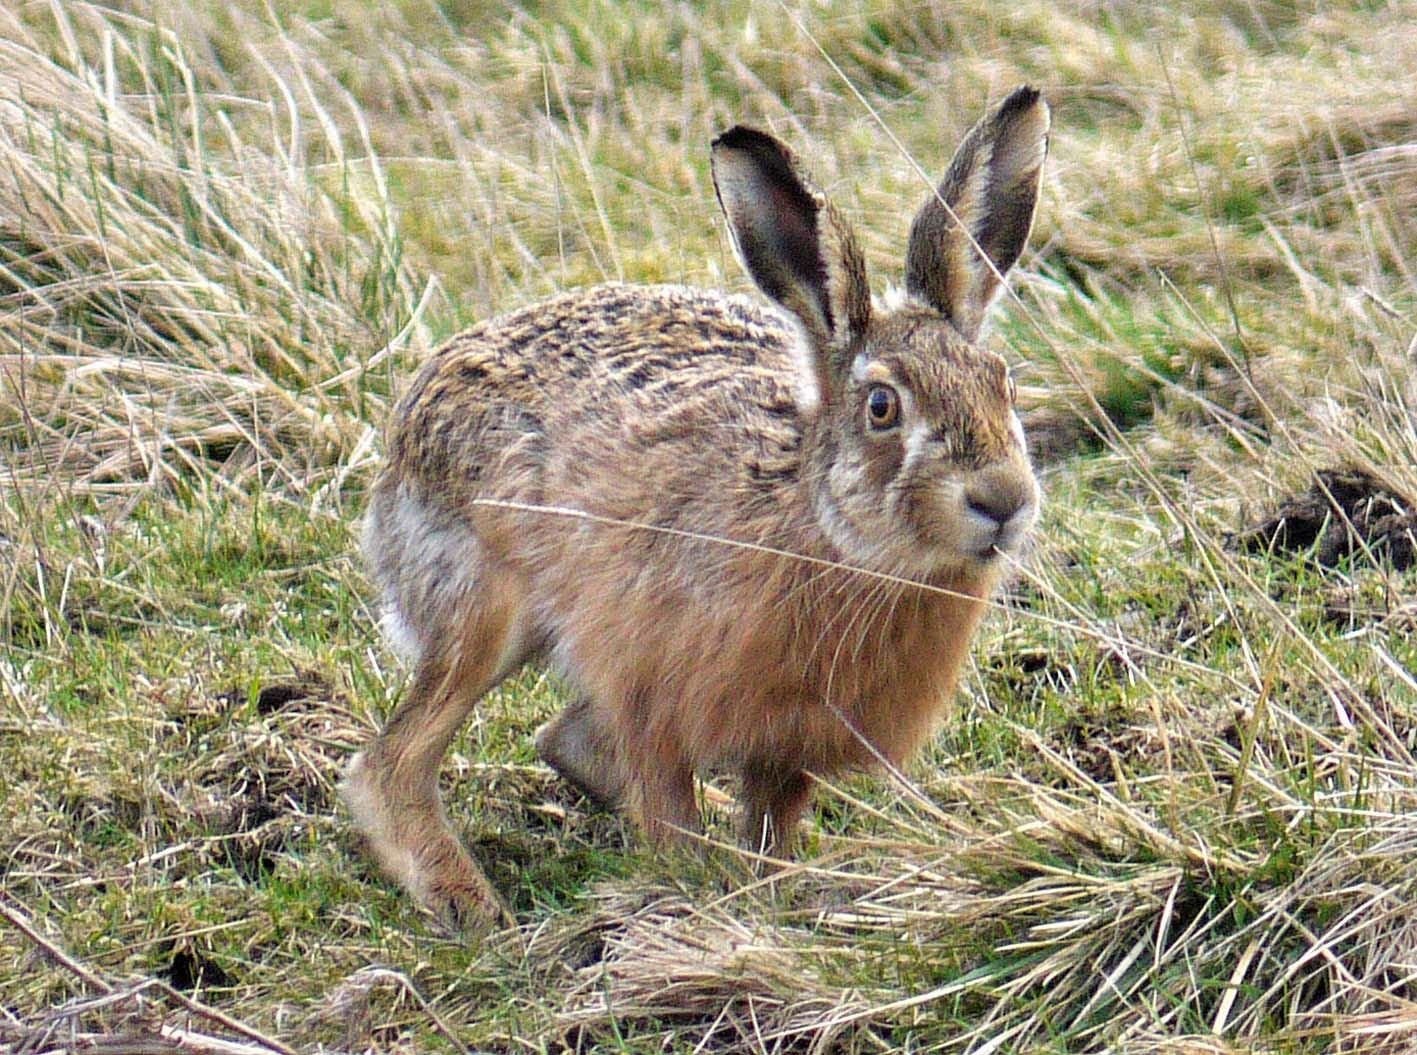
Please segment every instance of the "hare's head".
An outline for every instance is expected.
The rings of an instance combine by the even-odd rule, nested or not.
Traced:
[[[873,306],[861,253],[844,218],[797,168],[789,150],[765,133],[739,127],[719,136],[712,148],[717,194],[743,261],[757,285],[800,322],[807,361],[800,364],[799,409],[815,426],[814,503],[822,527],[848,559],[900,574],[981,574],[1020,547],[1037,514],[1038,492],[1014,406],[1014,386],[1003,358],[975,345],[1006,273],[1022,252],[1033,221],[1049,126],[1048,109],[1036,90],[1024,87],[1015,91],[968,133],[937,190],[929,196],[913,222],[905,264],[905,295],[895,307]]]

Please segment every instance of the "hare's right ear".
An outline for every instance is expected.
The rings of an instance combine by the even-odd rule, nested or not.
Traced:
[[[906,291],[948,317],[964,338],[975,341],[1004,276],[1022,252],[1032,226],[1050,127],[1049,108],[1036,89],[1027,86],[1016,89],[967,134],[936,192],[928,198],[913,221],[906,258]]]
[[[847,347],[868,327],[871,303],[863,256],[846,221],[797,169],[791,151],[771,136],[740,125],[720,135],[712,144],[712,170],[717,195],[739,254],[754,281],[762,291],[800,319],[820,351],[826,351],[826,361],[816,364],[829,375],[819,380],[828,382],[845,372]]]

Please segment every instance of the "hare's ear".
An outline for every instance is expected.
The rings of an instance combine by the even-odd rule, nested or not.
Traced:
[[[907,292],[944,314],[967,340],[976,339],[1005,274],[1020,256],[1032,227],[1050,126],[1049,109],[1037,90],[1026,86],[1015,90],[967,134],[936,192],[926,201],[913,221],[906,258]]]
[[[792,153],[772,136],[740,125],[720,135],[712,144],[712,169],[717,195],[739,254],[758,288],[801,320],[820,348],[831,347],[840,352],[865,330],[870,318],[870,297],[863,257],[845,220],[797,169]],[[821,363],[834,373],[842,363]]]

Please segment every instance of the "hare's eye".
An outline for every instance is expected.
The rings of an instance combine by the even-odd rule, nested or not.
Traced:
[[[892,428],[898,424],[900,413],[900,405],[898,393],[890,385],[876,384],[871,387],[867,395],[866,402],[867,415],[872,429],[883,430]]]

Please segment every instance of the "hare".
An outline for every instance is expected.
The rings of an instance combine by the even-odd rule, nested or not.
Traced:
[[[568,293],[476,326],[446,342],[424,365],[395,410],[365,526],[364,551],[385,603],[385,625],[414,664],[404,699],[382,732],[350,763],[342,794],[378,862],[425,906],[454,925],[488,926],[507,914],[496,893],[448,825],[436,785],[441,758],[478,699],[528,660],[543,659],[566,678],[574,702],[536,734],[540,757],[595,799],[629,807],[652,841],[679,838],[698,829],[695,773],[726,768],[740,776],[744,842],[766,855],[784,854],[810,795],[811,777],[904,758],[924,740],[951,697],[975,627],[1036,518],[1039,496],[1004,359],[975,345],[1005,275],[1023,250],[1034,218],[1050,114],[1036,89],[1019,87],[969,131],[940,185],[915,216],[906,253],[904,293],[892,307],[872,303],[862,254],[848,224],[773,136],[740,125],[713,141],[712,172],[720,205],[747,272],[771,302],[685,287],[612,284]]]

